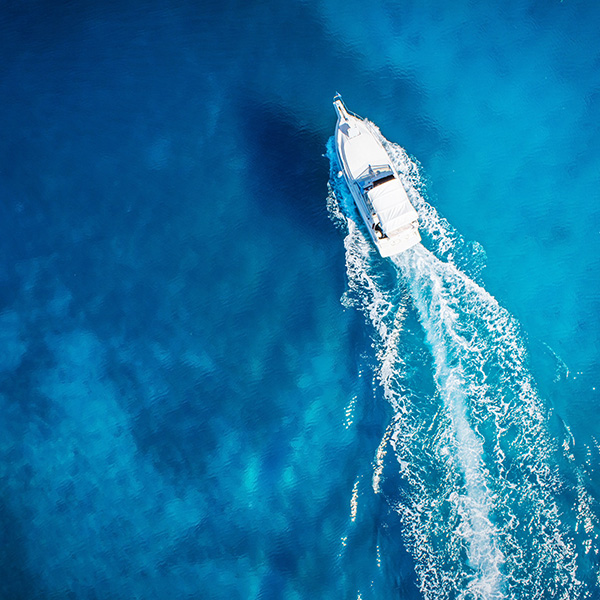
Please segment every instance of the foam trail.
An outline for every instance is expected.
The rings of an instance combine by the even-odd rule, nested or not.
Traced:
[[[420,245],[392,259],[397,280],[391,287],[385,273],[390,261],[382,261],[367,238],[346,187],[335,175],[338,167],[330,145],[329,154],[332,166],[331,191],[328,202],[331,218],[346,230],[345,244],[348,287],[343,303],[360,308],[375,329],[379,379],[386,398],[394,409],[394,417],[378,449],[373,477],[373,490],[384,493],[402,518],[406,545],[412,553],[424,598],[498,599],[503,598],[578,598],[586,595],[577,573],[577,556],[573,540],[561,518],[565,508],[559,502],[564,487],[555,461],[556,447],[548,434],[546,405],[539,398],[527,367],[526,354],[517,323],[466,271],[478,276],[483,250],[470,262],[473,248],[422,198],[417,167],[402,149],[382,138],[398,167],[410,197],[419,212],[424,240],[444,261]],[[410,320],[411,313],[415,314],[424,332],[430,359],[426,358]],[[395,456],[399,469],[395,475],[387,456]],[[432,388],[427,390],[426,377],[432,378]],[[386,480],[399,482],[386,486]],[[427,375],[427,361],[432,365]]]
[[[488,293],[451,264],[442,262],[422,247],[416,247],[414,251],[395,258],[394,262],[407,280],[433,356],[440,393],[448,410],[456,440],[455,452],[459,466],[464,474],[464,484],[476,525],[469,532],[470,567],[476,567],[486,582],[492,583],[479,598],[498,597],[503,588],[510,597],[544,597],[546,587],[553,589],[552,597],[578,597],[582,586],[576,575],[576,556],[572,542],[565,533],[557,500],[561,487],[552,458],[554,449],[545,426],[545,412],[526,367],[524,346],[519,338],[516,324]],[[496,569],[503,569],[505,576],[493,575]],[[486,527],[489,518],[493,518],[494,526]],[[472,556],[479,557],[479,566]]]
[[[477,597],[488,598],[499,598],[503,585],[503,579],[500,568],[505,559],[497,544],[497,530],[490,520],[491,502],[487,481],[489,475],[483,460],[483,445],[469,424],[466,411],[468,383],[464,365],[453,358],[453,347],[465,347],[466,342],[457,331],[456,324],[458,317],[447,298],[448,291],[442,274],[434,268],[435,257],[419,245],[413,252],[397,257],[395,261],[407,279],[433,354],[440,394],[450,417],[452,430],[455,438],[455,454],[459,468],[464,478],[464,494],[461,498],[469,564],[477,572],[469,584],[470,591]]]

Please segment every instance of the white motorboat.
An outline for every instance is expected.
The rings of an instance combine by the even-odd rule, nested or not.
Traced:
[[[417,212],[410,202],[393,162],[378,136],[363,119],[347,110],[340,95],[336,94],[333,103],[338,117],[335,138],[337,155],[341,166],[343,175],[370,234],[382,257],[388,257],[402,252],[420,242]]]

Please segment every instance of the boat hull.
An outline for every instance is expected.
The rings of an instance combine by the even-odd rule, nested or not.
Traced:
[[[338,118],[336,129],[336,151],[343,175],[357,207],[373,241],[382,257],[388,257],[403,252],[420,242],[417,213],[409,200],[393,162],[379,139],[363,119],[347,111],[340,97],[336,96],[334,104]]]

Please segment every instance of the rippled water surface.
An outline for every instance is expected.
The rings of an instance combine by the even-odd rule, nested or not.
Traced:
[[[600,380],[600,185],[598,30],[600,11],[594,2],[558,2],[361,4],[357,2],[221,3],[8,3],[0,12],[0,374],[0,598],[142,598],[571,599],[600,597]],[[392,260],[378,257],[354,208],[330,143],[336,118],[330,101],[338,90],[350,109],[376,123],[421,219],[423,243]]]

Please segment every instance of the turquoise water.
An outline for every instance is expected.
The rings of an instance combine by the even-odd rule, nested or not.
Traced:
[[[597,33],[600,10],[593,2],[554,2],[379,4],[339,3],[194,3],[8,4],[0,11],[0,228],[0,482],[0,598],[278,598],[527,599],[600,598],[599,362],[600,328],[599,90]],[[342,181],[330,144],[336,119],[330,100],[341,91],[347,106],[378,125],[421,217],[423,244],[398,257],[383,261],[371,246]]]

